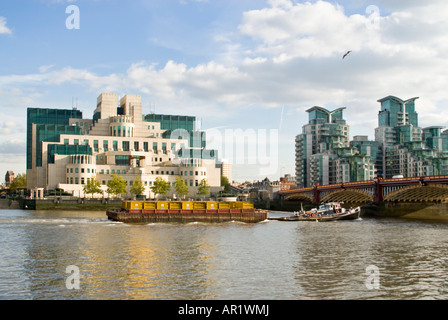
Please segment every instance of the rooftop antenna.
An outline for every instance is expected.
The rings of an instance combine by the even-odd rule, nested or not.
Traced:
[[[156,108],[155,103],[150,103],[150,114],[155,114],[155,110]]]
[[[72,97],[72,110],[77,110],[78,104],[78,98],[76,97]]]

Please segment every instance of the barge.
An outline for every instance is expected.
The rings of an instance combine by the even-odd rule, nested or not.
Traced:
[[[203,201],[123,201],[121,209],[109,209],[106,213],[109,220],[117,221],[127,223],[143,223],[166,222],[221,222],[236,221],[248,223],[257,223],[268,219],[269,215],[268,211],[260,209],[255,209],[253,203],[247,202],[225,202]]]

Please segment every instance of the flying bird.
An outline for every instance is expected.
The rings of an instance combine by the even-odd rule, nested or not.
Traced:
[[[344,59],[352,52],[350,51],[346,51],[348,52],[344,54],[342,59]]]

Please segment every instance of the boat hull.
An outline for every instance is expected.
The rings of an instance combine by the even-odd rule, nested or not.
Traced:
[[[191,222],[221,222],[236,221],[248,223],[256,223],[266,220],[269,216],[268,211],[256,209],[224,209],[216,210],[199,209],[195,210],[115,210],[109,210],[106,212],[107,216],[110,220],[128,223],[143,223],[166,222],[182,222],[186,223]]]
[[[322,222],[342,220],[354,220],[359,218],[362,211],[358,208],[355,209],[349,210],[348,212],[344,213],[330,215],[326,215],[313,217],[297,216],[287,217],[283,217],[269,218],[270,220],[285,221],[314,221]]]

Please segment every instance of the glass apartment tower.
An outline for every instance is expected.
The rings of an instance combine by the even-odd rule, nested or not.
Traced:
[[[379,126],[375,130],[375,139],[378,143],[379,149],[379,160],[377,164],[378,173],[381,177],[390,178],[397,176],[412,177],[444,174],[448,174],[448,149],[447,132],[442,132],[443,127],[435,126],[424,128],[419,127],[418,120],[418,115],[415,109],[415,102],[419,97],[403,100],[394,96],[389,96],[377,101],[381,103],[381,109],[378,116],[378,122]]]
[[[349,127],[343,117],[343,111],[346,108],[341,108],[331,111],[321,107],[316,106],[306,111],[309,113],[309,123],[303,126],[302,133],[296,136],[296,182],[299,187],[310,187],[317,184],[322,185],[347,182],[352,181],[360,181],[372,179],[375,173],[374,166],[370,161],[370,155],[360,153],[358,149],[350,144],[349,137]],[[361,139],[359,139],[359,146],[365,142]]]

